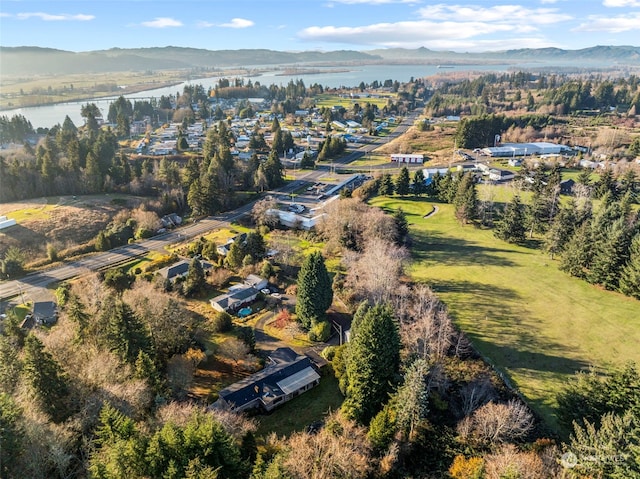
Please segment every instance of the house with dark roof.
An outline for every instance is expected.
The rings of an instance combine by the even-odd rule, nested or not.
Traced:
[[[191,261],[189,260],[181,260],[171,265],[161,269],[156,273],[165,279],[169,279],[171,282],[175,282],[178,277],[185,277],[188,273],[189,266]],[[201,266],[205,272],[212,268],[212,264],[202,260],[200,260]]]
[[[242,411],[254,409],[261,410],[268,412],[319,384],[320,376],[315,365],[309,357],[298,354],[290,348],[279,348],[269,355],[269,363],[264,369],[220,391],[218,400],[214,403],[212,407],[230,409],[236,411]]]
[[[37,325],[38,324],[51,324],[56,322],[57,318],[57,312],[56,303],[53,301],[39,301],[34,303],[33,308],[33,317]]]

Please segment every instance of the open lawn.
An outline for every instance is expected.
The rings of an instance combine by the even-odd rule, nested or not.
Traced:
[[[353,108],[353,104],[357,103],[362,107],[368,103],[375,105],[380,109],[386,106],[389,98],[395,99],[395,95],[384,96],[377,98],[345,98],[339,95],[323,94],[319,94],[315,99],[317,107],[326,107],[341,106],[348,110]]]
[[[411,225],[413,263],[409,271],[414,280],[427,282],[447,306],[456,324],[469,335],[478,351],[499,369],[524,395],[532,406],[547,422],[550,427],[560,432],[555,417],[555,397],[575,371],[593,366],[600,370],[632,360],[640,363],[640,302],[617,293],[605,291],[558,271],[558,264],[539,250],[509,244],[495,238],[492,231],[468,226],[461,226],[455,221],[451,205],[438,204],[439,211],[428,218],[422,217],[431,210],[431,201],[391,198],[375,198],[370,202],[376,206],[393,209],[402,207]]]

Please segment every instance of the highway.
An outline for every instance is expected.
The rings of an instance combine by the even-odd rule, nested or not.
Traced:
[[[226,226],[252,209],[254,201],[224,214],[208,217],[191,224],[154,237],[149,239],[70,261],[56,267],[31,273],[20,279],[0,282],[0,303],[20,295],[35,300],[46,299],[51,294],[45,290],[52,283],[67,280],[88,272],[101,270],[128,262],[137,257],[143,256],[152,251],[165,251],[167,246],[196,237],[218,228]],[[374,139],[357,150],[334,162],[337,169],[343,167],[404,133],[413,124],[419,113],[414,111],[407,114],[401,123],[388,136]],[[298,177],[272,194],[291,194],[305,182],[316,182],[321,176],[326,176],[329,165],[319,165],[316,169]]]

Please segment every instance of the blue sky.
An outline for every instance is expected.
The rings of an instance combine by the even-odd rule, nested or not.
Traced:
[[[435,50],[474,51],[548,47],[576,49],[597,45],[640,45],[640,0],[540,0],[491,2],[479,0],[469,3],[461,1],[379,0],[134,0],[125,1],[113,0],[2,0],[0,4],[0,46],[30,45],[76,51],[121,48],[176,46],[211,49],[264,48],[289,51],[354,49],[361,50],[396,47],[415,48],[423,46]]]

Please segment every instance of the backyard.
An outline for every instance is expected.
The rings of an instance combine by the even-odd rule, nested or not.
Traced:
[[[558,269],[558,263],[539,250],[513,245],[496,239],[491,230],[461,225],[456,222],[451,204],[438,204],[438,213],[424,218],[434,203],[425,199],[421,200],[378,197],[372,200],[370,204],[389,210],[403,208],[411,225],[413,262],[408,271],[414,280],[428,283],[447,306],[456,324],[468,334],[477,350],[515,385],[553,430],[559,431],[555,416],[556,395],[574,372],[592,366],[601,371],[628,361],[640,361],[640,323],[640,302],[617,293],[603,290],[567,275]]]

